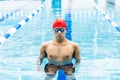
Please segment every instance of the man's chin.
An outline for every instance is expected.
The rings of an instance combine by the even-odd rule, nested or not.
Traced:
[[[58,39],[61,40],[64,38],[62,36],[58,36]]]

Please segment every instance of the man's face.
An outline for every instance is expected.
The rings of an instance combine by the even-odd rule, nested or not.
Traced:
[[[65,35],[66,29],[62,27],[57,27],[53,29],[54,33],[56,37],[56,38],[61,39],[63,39]]]

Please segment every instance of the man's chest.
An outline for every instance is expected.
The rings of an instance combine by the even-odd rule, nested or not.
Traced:
[[[73,46],[71,45],[49,45],[46,50],[47,54],[54,55],[69,55],[73,54],[74,50]]]

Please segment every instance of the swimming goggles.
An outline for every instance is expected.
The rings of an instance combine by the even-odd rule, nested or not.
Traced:
[[[58,28],[60,29],[56,28],[55,27],[54,32],[59,32],[57,31],[64,32],[64,28]]]

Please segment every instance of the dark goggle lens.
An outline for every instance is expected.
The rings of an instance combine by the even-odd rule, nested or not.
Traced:
[[[61,31],[59,32],[64,32],[64,28],[59,28],[61,29],[55,28],[54,31],[56,32]]]

